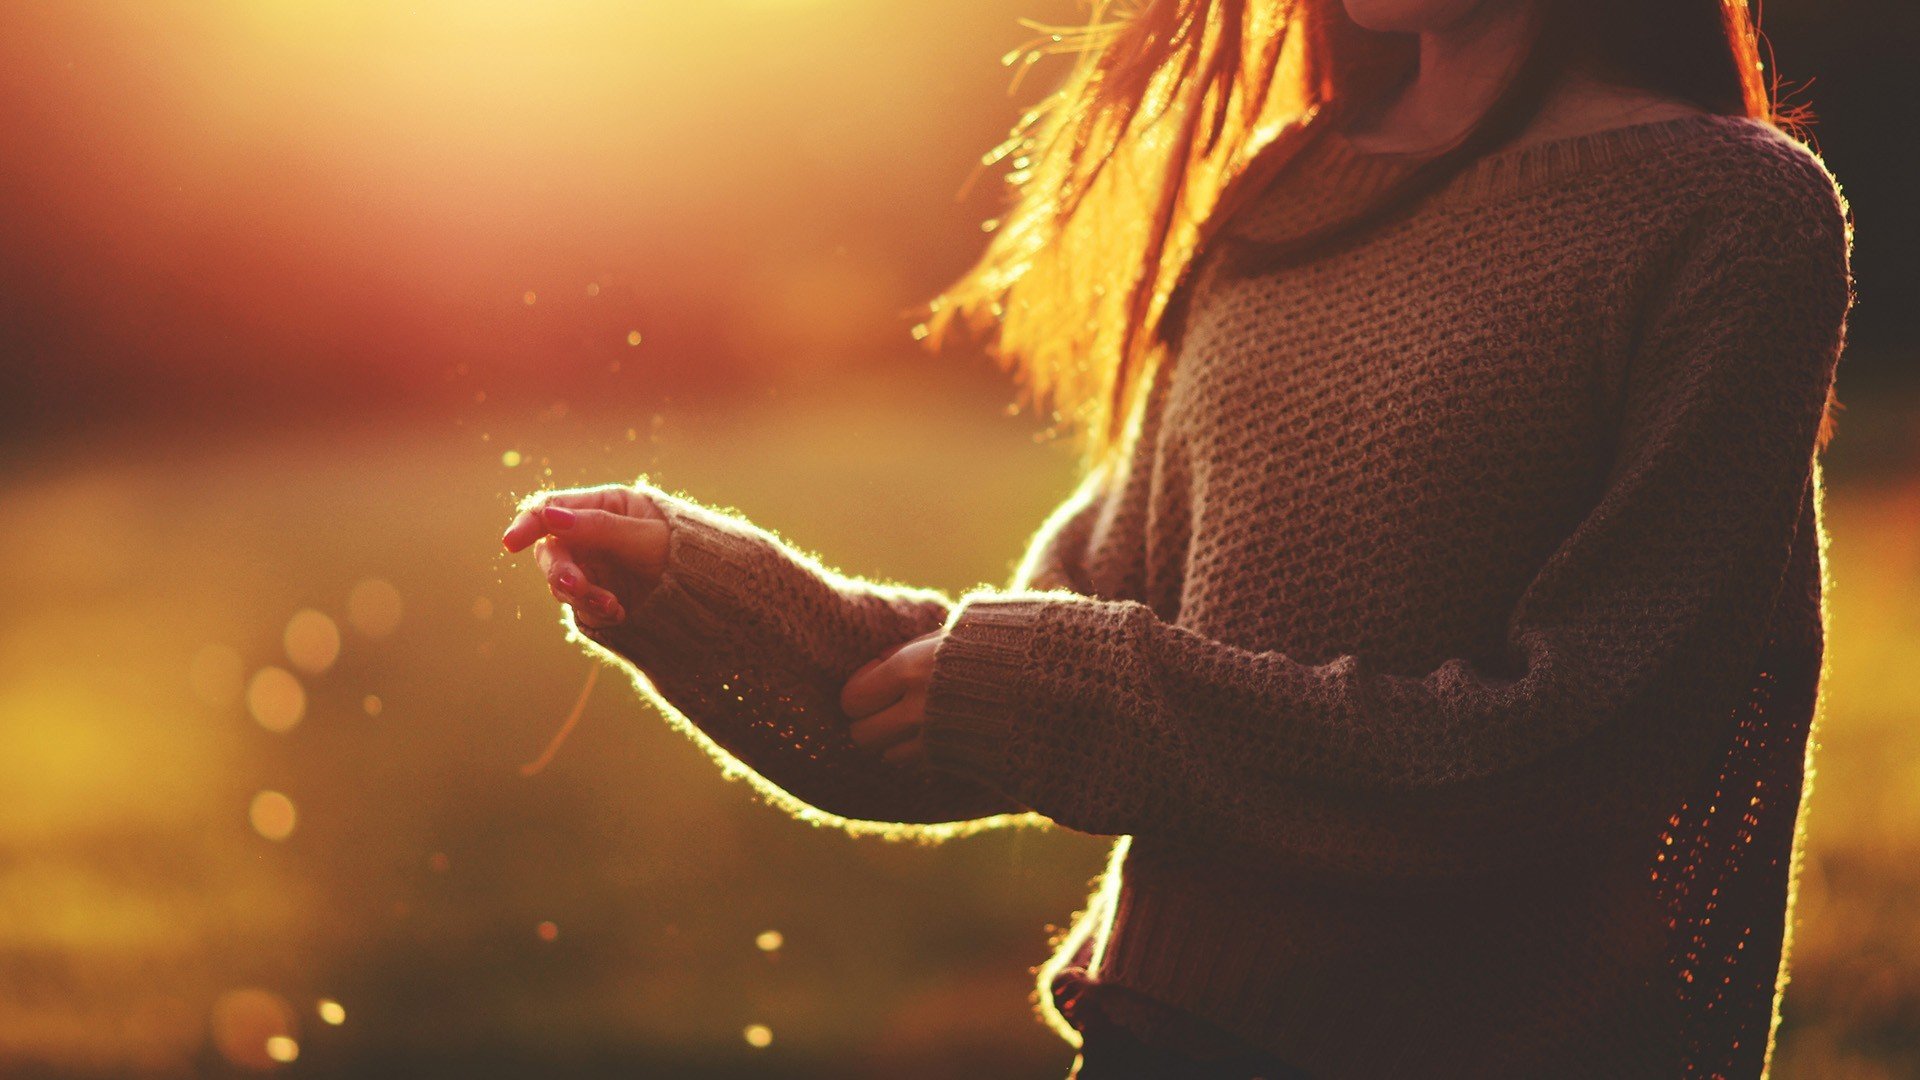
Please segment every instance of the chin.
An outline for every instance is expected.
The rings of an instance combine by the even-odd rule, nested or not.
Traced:
[[[1356,24],[1369,31],[1415,33],[1441,30],[1469,16],[1494,0],[1342,0],[1347,14]]]

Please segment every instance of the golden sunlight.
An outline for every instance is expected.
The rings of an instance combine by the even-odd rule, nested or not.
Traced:
[[[252,801],[249,811],[249,819],[256,832],[266,839],[278,842],[286,840],[294,830],[296,822],[296,809],[290,798],[280,792],[268,790],[259,792]]]
[[[299,724],[304,716],[307,703],[306,693],[297,677],[287,670],[277,667],[266,667],[256,673],[248,686],[247,697],[249,711],[261,727],[276,733],[285,733]]]
[[[207,645],[196,654],[190,668],[189,676],[194,695],[209,706],[226,706],[239,699],[245,688],[245,662],[236,650],[222,645]]]
[[[403,600],[397,588],[387,581],[378,578],[363,580],[354,585],[347,598],[346,609],[348,622],[360,633],[371,638],[386,638],[397,630],[404,611]]]
[[[341,641],[339,629],[330,617],[314,609],[302,609],[292,616],[283,632],[283,644],[287,656],[294,667],[310,674],[320,674],[331,668],[339,656]]]
[[[282,997],[268,990],[257,988],[243,988],[225,992],[214,1002],[211,1019],[211,1033],[219,1053],[230,1063],[241,1068],[264,1070],[292,1060],[298,1054],[294,1013]]]

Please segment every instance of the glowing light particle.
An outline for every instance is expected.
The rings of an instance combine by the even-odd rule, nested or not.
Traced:
[[[292,1037],[295,1027],[295,1015],[283,998],[271,991],[250,987],[227,991],[218,998],[212,1007],[210,1028],[215,1048],[231,1064],[249,1069],[269,1069],[282,1062],[273,1052],[278,1040],[285,1040],[297,1055],[297,1046]]]
[[[590,297],[597,297],[601,291],[601,285],[597,282],[589,282],[586,287],[586,294]]]
[[[626,340],[629,346],[637,346],[641,344],[643,339],[640,331],[636,330],[632,330],[626,336]]]
[[[525,306],[532,306],[536,303],[537,299],[536,293],[532,290],[528,290],[523,293],[522,299]]]
[[[310,674],[319,674],[329,669],[338,658],[341,646],[341,637],[337,626],[332,619],[323,613],[312,609],[302,609],[291,617],[283,632],[283,644],[287,655],[294,667]]]
[[[262,791],[254,797],[249,810],[249,819],[256,832],[264,838],[277,842],[286,840],[294,831],[296,822],[296,810],[291,800],[283,794],[275,791]]]
[[[267,1039],[265,1045],[266,1053],[273,1061],[284,1064],[291,1063],[297,1059],[299,1054],[299,1045],[293,1038],[286,1036],[274,1036]]]
[[[370,717],[377,717],[382,713],[384,705],[382,699],[376,695],[369,694],[364,697],[362,703],[363,711]]]
[[[444,853],[437,852],[430,855],[427,861],[428,868],[433,872],[439,874],[445,874],[450,868],[450,857]]]
[[[325,1023],[335,1026],[343,1024],[346,1018],[346,1011],[340,1003],[331,999],[321,999],[317,1004],[317,1012],[319,1016]]]
[[[282,668],[268,667],[256,672],[248,686],[247,697],[249,712],[263,728],[276,733],[284,733],[298,725],[303,718],[307,702],[305,692],[296,676]]]
[[[559,933],[557,925],[551,921],[543,921],[536,926],[536,934],[541,941],[550,943],[556,940]]]
[[[189,670],[189,681],[195,696],[208,705],[223,706],[239,700],[245,688],[245,669],[243,660],[237,650],[221,645],[207,645],[195,655]]]
[[[784,938],[780,931],[774,930],[766,930],[757,935],[755,942],[757,947],[763,952],[772,953],[777,951],[784,945]]]
[[[766,1048],[772,1043],[773,1034],[770,1028],[763,1024],[752,1024],[743,1029],[743,1037],[748,1044],[755,1048]]]
[[[389,636],[397,629],[404,611],[404,604],[397,588],[383,579],[365,579],[354,585],[349,593],[346,604],[347,619],[354,629],[370,638],[383,638]]]
[[[505,467],[514,468],[518,466],[522,463],[523,457],[517,450],[510,450],[503,452],[501,458],[502,463]]]

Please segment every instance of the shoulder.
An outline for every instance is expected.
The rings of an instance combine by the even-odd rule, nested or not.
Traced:
[[[1744,117],[1702,114],[1645,175],[1652,188],[1640,190],[1659,205],[1653,214],[1665,222],[1649,298],[1660,319],[1682,329],[1735,335],[1768,334],[1782,341],[1819,339],[1821,358],[1842,328],[1853,301],[1851,217],[1839,183],[1815,149],[1767,122]]]
[[[1687,125],[1690,137],[1675,149],[1674,168],[1663,180],[1678,188],[1676,201],[1703,227],[1725,230],[1750,230],[1777,246],[1797,239],[1817,248],[1850,248],[1852,228],[1850,209],[1840,183],[1819,153],[1811,146],[1769,122],[1741,116],[1701,114]]]

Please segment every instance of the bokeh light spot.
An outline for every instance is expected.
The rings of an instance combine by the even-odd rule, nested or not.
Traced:
[[[378,717],[382,713],[384,705],[382,700],[378,695],[368,694],[363,699],[362,706],[365,713],[370,717]]]
[[[317,1012],[322,1021],[330,1025],[337,1026],[343,1024],[346,1018],[346,1012],[343,1006],[337,1001],[330,999],[321,999],[317,1004]]]
[[[189,670],[190,685],[196,697],[208,705],[225,706],[237,701],[245,690],[245,664],[239,653],[230,647],[215,644],[205,646],[195,655]]]
[[[242,1068],[262,1070],[284,1062],[273,1055],[272,1048],[282,1039],[292,1044],[295,1020],[292,1008],[278,995],[260,988],[243,988],[225,992],[214,1003],[211,1016],[211,1032],[216,1049],[229,1063]]]
[[[287,732],[299,724],[303,718],[307,702],[305,691],[295,675],[280,667],[266,667],[257,672],[248,685],[247,698],[249,712],[263,728],[278,733]]]
[[[769,953],[778,951],[784,945],[784,936],[779,930],[766,930],[757,935],[755,941],[756,945],[761,951]]]
[[[264,838],[278,842],[286,840],[294,830],[296,822],[296,810],[290,798],[277,791],[266,790],[258,793],[252,801],[249,812],[249,819],[255,831]]]
[[[302,609],[291,617],[283,633],[283,643],[287,656],[294,667],[311,674],[319,674],[329,669],[338,659],[341,646],[341,637],[338,627],[330,617],[314,609]]]
[[[743,1031],[743,1037],[750,1046],[757,1048],[765,1048],[771,1044],[774,1035],[769,1026],[762,1024],[753,1024],[747,1026]]]
[[[383,638],[392,635],[400,624],[404,610],[402,598],[396,587],[383,579],[371,578],[358,582],[349,592],[346,609],[348,622],[360,633],[371,638]]]
[[[549,921],[542,921],[536,928],[536,933],[540,940],[547,942],[552,942],[556,940],[559,932],[556,923]]]
[[[445,874],[450,868],[450,858],[446,853],[436,852],[429,856],[427,863],[429,869],[433,872],[439,874]]]
[[[299,1056],[299,1045],[293,1038],[285,1036],[274,1036],[267,1039],[265,1048],[267,1054],[273,1061],[284,1064],[294,1062]]]
[[[643,339],[641,332],[637,330],[632,330],[626,336],[627,343],[631,346],[637,346],[641,344]]]
[[[537,300],[537,294],[532,290],[528,290],[523,293],[522,298],[524,304],[528,306],[533,306]]]
[[[512,468],[516,467],[522,463],[523,459],[522,455],[516,450],[509,449],[501,454],[501,459],[502,463],[505,467]]]

